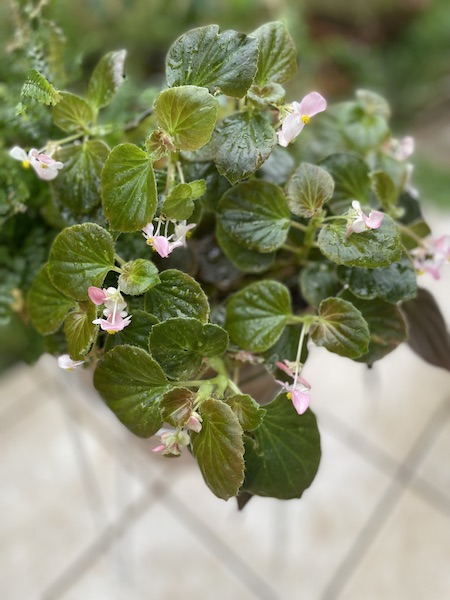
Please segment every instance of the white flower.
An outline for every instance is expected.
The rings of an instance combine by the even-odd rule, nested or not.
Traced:
[[[27,154],[24,149],[18,146],[14,146],[9,152],[10,156],[15,159],[21,161],[24,168],[32,167],[40,179],[49,181],[56,178],[60,169],[64,167],[64,163],[55,160],[50,156],[44,153],[40,153],[37,149],[33,148]]]

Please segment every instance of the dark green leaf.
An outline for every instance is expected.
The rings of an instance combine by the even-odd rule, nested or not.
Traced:
[[[377,229],[356,233],[346,236],[347,227],[344,219],[322,228],[318,240],[320,249],[326,257],[338,264],[368,268],[385,267],[401,259],[402,247],[400,238],[396,223],[385,213],[381,226]]]
[[[27,300],[28,312],[32,323],[36,330],[43,335],[48,335],[58,330],[70,309],[75,308],[75,302],[62,294],[52,283],[47,272],[47,265],[44,265],[35,279],[30,289]]]
[[[103,141],[97,140],[90,140],[78,145],[68,146],[59,150],[56,158],[64,163],[64,167],[56,178],[51,183],[52,189],[58,202],[66,206],[77,214],[88,213],[101,202],[101,173],[110,150]]]
[[[126,50],[120,50],[107,53],[100,60],[93,72],[89,81],[86,99],[92,106],[96,110],[110,104],[124,80],[124,65],[126,54]]]
[[[171,318],[153,326],[150,336],[149,343],[151,354],[158,362],[170,378],[179,379],[192,377],[198,372],[204,357],[211,357],[223,354],[228,346],[228,335],[220,326],[208,323],[203,324],[195,318]]]
[[[144,293],[159,283],[158,270],[152,262],[144,259],[136,259],[125,264],[121,267],[122,273],[119,277],[118,283],[121,290],[124,294],[131,295],[139,295]]]
[[[298,216],[310,218],[322,208],[323,204],[327,202],[332,198],[334,189],[334,181],[330,174],[324,169],[315,165],[306,163],[302,163],[294,172],[287,184],[287,198],[289,207],[292,213]]]
[[[241,426],[244,431],[252,431],[258,428],[261,423],[262,423],[266,410],[259,405],[249,394],[236,394],[226,399],[226,403],[230,406],[237,418]]]
[[[276,136],[274,128],[262,113],[249,111],[235,113],[223,120],[214,132],[212,140],[213,154],[218,171],[223,175],[233,184],[252,175],[265,161],[269,156],[276,142]]]
[[[282,246],[286,239],[289,227],[289,212],[286,200],[281,189],[273,183],[257,180],[241,183],[229,189],[221,199],[218,209],[218,215],[223,232],[240,244],[251,250],[255,250],[264,253],[270,253]]]
[[[240,98],[244,96],[251,84],[256,73],[258,54],[258,45],[256,39],[234,31],[226,31],[221,34],[217,25],[210,25],[189,31],[176,40],[169,50],[166,63],[166,73],[168,86],[179,86],[189,84],[207,87],[211,93],[221,92],[229,96]]]
[[[155,434],[162,425],[160,413],[160,400],[171,387],[159,365],[142,349],[130,346],[118,346],[106,354],[99,362],[94,374],[94,385],[108,406],[126,427],[140,437],[149,437]]]
[[[201,410],[203,420],[201,432],[191,435],[193,452],[199,464],[200,469],[207,485],[216,496],[225,500],[237,494],[244,480],[244,447],[242,439],[242,429],[237,418],[229,406],[219,400],[209,399],[202,403]]]
[[[274,401],[264,407],[267,411],[262,424],[253,434],[252,438],[245,438],[245,453],[246,475],[243,489],[253,494],[284,499],[299,498],[311,484],[318,470],[321,453],[319,432],[314,414],[309,410],[299,416],[285,394],[280,394]]]
[[[357,358],[368,351],[369,337],[369,329],[367,324],[360,312],[350,302],[337,298],[330,298],[321,302],[319,309],[319,320],[317,324],[311,332],[311,338],[317,345],[326,347],[330,351],[351,358]]]
[[[48,273],[51,281],[60,291],[69,297],[78,300],[86,300],[88,296],[87,290],[89,286],[101,287],[106,275],[114,266],[114,245],[110,234],[96,223],[85,223],[66,228],[56,238],[51,249],[48,266]]]
[[[96,316],[96,306],[91,302],[81,302],[74,311],[70,312],[65,320],[64,327],[64,331],[67,341],[69,354],[72,359],[77,360],[83,359],[90,349],[95,339],[98,327],[92,323]]]
[[[152,221],[156,210],[157,202],[157,193],[154,173],[148,154],[133,144],[125,143],[117,146],[112,150],[105,164],[102,175],[102,187],[103,209],[112,229],[122,232],[132,232],[140,230]]]
[[[132,318],[130,324],[121,331],[118,332],[113,335],[109,335],[106,341],[105,348],[109,350],[118,345],[127,345],[136,346],[145,350],[148,351],[148,346],[149,336],[152,326],[158,322],[156,318],[143,310],[133,309],[131,314]]]
[[[268,105],[278,106],[284,103],[285,97],[285,90],[279,83],[268,83],[263,86],[260,86],[253,84],[248,91],[247,96],[255,104],[260,108],[264,108]]]
[[[293,77],[297,70],[296,55],[296,51],[294,43],[283,22],[271,22],[263,25],[254,31],[251,35],[257,38],[259,51],[258,60],[258,66],[255,81],[258,85],[263,86],[270,82],[283,83]]]
[[[335,185],[333,197],[328,203],[333,213],[340,214],[350,207],[352,201],[356,199],[363,205],[368,204],[370,195],[370,186],[369,169],[366,163],[362,159],[355,155],[344,153],[331,154],[330,156],[321,162],[321,166],[327,170],[332,176]]]
[[[198,283],[190,276],[180,271],[174,269],[170,269],[160,273],[160,283],[150,290],[145,297],[145,309],[156,317],[160,321],[175,317],[192,317],[198,319],[201,323],[206,323],[209,318],[209,306],[208,299]]]
[[[91,107],[83,98],[67,92],[62,92],[60,101],[53,109],[52,113],[54,124],[64,131],[69,132],[81,130],[87,130],[94,117],[93,111]]]
[[[339,292],[342,287],[336,275],[336,266],[332,263],[324,261],[313,263],[302,269],[300,276],[300,286],[302,295],[308,303],[313,306],[318,307],[321,301],[331,296],[335,296]]]
[[[233,264],[241,271],[249,273],[258,273],[263,272],[270,268],[274,261],[276,256],[275,252],[266,253],[262,253],[255,250],[250,250],[245,246],[240,244],[225,232],[219,220],[216,220],[216,237],[218,242],[224,253]]]
[[[166,89],[159,95],[155,104],[155,113],[160,127],[169,134],[177,148],[186,151],[192,151],[201,148],[209,141],[216,122],[218,107],[218,101],[203,87],[197,87],[193,85]]]
[[[258,352],[264,351],[271,347],[280,337],[291,314],[291,302],[288,289],[279,282],[266,280],[254,283],[241,290],[231,297],[227,307],[226,326],[232,340],[246,350]]]

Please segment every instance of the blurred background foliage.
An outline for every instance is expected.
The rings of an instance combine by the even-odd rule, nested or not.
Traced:
[[[386,97],[392,107],[392,128],[399,136],[412,133],[418,138],[413,183],[419,190],[423,201],[450,208],[450,8],[448,0],[285,0],[3,0],[0,4],[0,49],[3,59],[0,63],[0,148],[20,143],[28,147],[32,142],[41,145],[40,129],[48,131],[50,120],[48,108],[39,105],[31,107],[25,119],[14,113],[26,71],[31,67],[41,71],[60,89],[84,93],[87,78],[101,56],[108,51],[124,48],[128,51],[126,67],[128,81],[109,110],[108,119],[128,120],[150,107],[159,87],[164,85],[164,61],[168,48],[177,37],[189,29],[215,22],[223,29],[233,29],[249,33],[264,22],[281,19],[285,21],[298,49],[299,73],[287,86],[287,101],[297,99],[312,89],[318,89],[330,102],[352,98],[357,87],[371,89]],[[0,369],[24,356],[32,332],[14,327],[14,319],[11,326],[1,329],[0,350]],[[14,179],[13,167],[0,166],[8,170],[5,178]],[[21,249],[18,260],[28,261],[26,252]],[[40,206],[37,193],[28,201]],[[28,242],[24,230],[24,249]],[[41,13],[45,21],[36,18]]]

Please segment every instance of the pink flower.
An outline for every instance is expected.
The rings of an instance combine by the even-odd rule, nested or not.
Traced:
[[[181,454],[182,448],[188,446],[190,442],[190,437],[186,432],[178,430],[179,431],[166,431],[161,434],[160,438],[162,443],[153,449],[152,451],[156,453],[161,453],[167,456],[178,456]]]
[[[64,167],[64,163],[55,160],[50,156],[40,152],[36,149],[32,148],[27,154],[21,147],[15,145],[9,152],[10,156],[15,159],[21,161],[24,168],[32,167],[40,179],[49,181],[54,179],[58,176],[58,171]]]
[[[441,275],[441,270],[444,264],[450,260],[450,235],[444,235],[436,240],[432,239],[425,241],[422,246],[411,251],[416,269],[420,274],[427,272],[436,280],[440,279]]]
[[[111,334],[113,334],[124,329],[128,325],[130,324],[131,319],[131,315],[126,316],[125,310],[119,313],[111,313],[106,319],[102,318],[98,318],[92,321],[93,324],[99,324],[102,330],[106,331]],[[124,312],[126,317],[124,319]]]
[[[202,417],[195,411],[193,411],[190,416],[189,419],[186,424],[186,427],[191,430],[197,433],[201,432],[202,426]]]
[[[64,354],[64,355],[59,356],[57,360],[58,364],[59,367],[65,370],[72,370],[76,368],[84,363],[84,361],[74,361],[68,354]]]
[[[90,286],[89,288],[88,286],[88,294],[91,301],[96,305],[100,305],[104,303],[107,299],[107,297],[106,290],[94,286]]]
[[[106,331],[111,334],[113,334],[124,329],[131,322],[131,316],[127,316],[126,308],[127,306],[119,290],[113,287],[103,289],[93,286],[89,286],[88,291],[89,297],[94,304],[99,305],[104,304],[103,316],[107,318],[98,318],[91,322],[95,324],[99,324],[102,330]]]
[[[186,221],[181,221],[180,223],[175,225],[174,235],[166,236],[159,235],[159,231],[161,226],[161,221],[159,224],[156,232],[154,235],[154,227],[152,223],[147,224],[142,230],[143,234],[147,241],[147,244],[151,246],[162,258],[167,258],[175,248],[186,246],[186,236],[189,230],[196,226],[193,224],[186,225]],[[170,241],[174,238],[174,241]]]
[[[384,147],[385,152],[397,160],[402,161],[406,160],[414,153],[415,145],[415,139],[411,136],[406,136],[401,139],[392,138],[388,140]]]
[[[318,92],[311,92],[302,99],[300,103],[294,101],[292,104],[292,112],[286,116],[283,121],[281,129],[277,132],[279,144],[285,147],[299,135],[305,125],[309,123],[312,116],[325,110],[327,106],[326,100]]]
[[[346,238],[353,233],[361,233],[365,231],[379,228],[384,217],[384,213],[372,210],[368,216],[362,211],[360,203],[355,200],[352,203],[352,208],[349,212],[349,224],[346,233]]]
[[[275,362],[276,366],[295,380],[291,385],[283,381],[275,380],[287,391],[287,396],[292,402],[296,411],[300,415],[304,413],[308,408],[310,403],[310,397],[309,390],[311,389],[311,385],[303,378],[298,375],[298,366],[295,373],[294,373],[289,363],[286,359],[284,362]]]

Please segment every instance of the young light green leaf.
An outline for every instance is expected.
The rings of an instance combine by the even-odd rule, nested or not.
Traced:
[[[166,378],[160,366],[151,358],[149,354],[140,348],[125,345],[116,347],[105,354],[98,364],[94,374],[94,385],[108,406],[123,424],[135,434],[141,437],[149,437],[155,434],[162,425],[162,420],[160,414],[160,401],[164,395],[172,387]]]
[[[220,33],[218,25],[210,25],[189,31],[176,40],[169,50],[166,62],[166,73],[168,86],[180,86],[189,84],[208,88],[211,93],[221,92],[229,96],[240,98],[244,96],[251,84],[256,73],[258,54],[258,44],[256,39],[231,30]]]
[[[335,263],[350,266],[369,268],[385,267],[401,259],[402,247],[396,223],[385,213],[381,226],[377,229],[356,233],[346,236],[347,227],[344,219],[322,228],[318,238],[319,247],[323,254]]]
[[[124,64],[126,56],[126,50],[120,50],[107,53],[100,60],[93,72],[89,81],[86,98],[89,104],[96,110],[110,104],[124,80]]]
[[[258,60],[258,66],[255,81],[259,86],[263,86],[270,82],[280,84],[285,82],[295,75],[297,69],[295,45],[283,22],[271,22],[263,25],[254,31],[251,35],[257,38],[259,51]]]
[[[340,298],[329,298],[322,301],[319,307],[319,318],[317,324],[311,332],[311,339],[319,346],[324,346],[328,350],[337,354],[351,358],[356,358],[364,354],[368,351],[368,345],[370,340],[369,329],[367,324],[360,312],[349,302]]]
[[[259,273],[268,270],[275,260],[276,252],[262,253],[255,250],[251,250],[239,243],[225,232],[221,224],[220,220],[216,219],[216,235],[217,241],[228,259],[241,271],[249,273]]]
[[[208,323],[204,324],[193,318],[180,318],[169,319],[152,327],[149,342],[150,352],[162,367],[166,374],[173,379],[180,379],[192,377],[198,372],[204,357],[211,357],[223,354],[228,346],[228,335],[220,326]]]
[[[194,200],[202,196],[206,190],[206,185],[204,180],[201,180],[188,183],[181,183],[175,186],[166,198],[162,207],[162,211],[168,219],[179,220],[186,220],[190,218],[195,208]]]
[[[160,321],[164,321],[170,318],[177,317],[192,317],[199,320],[202,324],[208,322],[210,309],[207,297],[198,283],[190,276],[176,269],[169,269],[160,273],[160,283],[147,292],[145,298],[145,310],[152,314]]]
[[[144,259],[136,259],[136,260],[128,262],[121,267],[122,271],[118,281],[120,289],[124,294],[131,295],[139,295],[144,293],[159,283],[158,270],[152,262]]]
[[[68,298],[57,289],[52,283],[47,272],[47,265],[44,265],[39,272],[32,284],[27,299],[27,305],[28,311],[32,324],[39,333],[43,335],[48,335],[53,333],[59,329],[67,314],[76,304],[73,300]]]
[[[142,229],[152,220],[156,210],[157,202],[157,193],[154,173],[148,154],[133,144],[125,143],[114,147],[105,163],[102,175],[102,193],[103,209],[112,229],[122,232],[133,232]]]
[[[302,163],[294,172],[287,184],[287,198],[289,207],[292,213],[298,216],[310,218],[322,208],[323,204],[327,202],[332,198],[334,189],[334,181],[330,174],[324,169],[318,166],[307,163]]]
[[[266,413],[266,410],[259,405],[249,394],[235,394],[224,401],[230,406],[237,418],[241,426],[244,431],[252,431],[258,428],[261,424]]]
[[[79,360],[83,359],[90,349],[95,339],[98,328],[92,322],[96,317],[96,306],[91,302],[81,302],[75,310],[69,313],[64,324],[64,331],[66,338],[70,357],[75,360]]]
[[[327,203],[334,214],[340,214],[349,208],[353,200],[357,200],[363,205],[369,204],[370,188],[369,168],[363,159],[355,155],[346,153],[337,153],[331,155],[321,162],[321,166],[329,172],[334,181],[334,191],[333,198]]]
[[[46,105],[51,105],[55,106],[62,98],[61,94],[43,75],[34,69],[27,70],[26,78],[21,91],[21,98],[29,98]]]
[[[88,130],[90,124],[94,118],[94,114],[90,105],[82,98],[68,92],[61,92],[61,99],[57,105],[53,108],[52,112],[53,120],[56,126],[66,132],[80,131],[84,131]]]
[[[233,114],[223,120],[214,132],[212,140],[213,157],[219,172],[223,175],[233,184],[252,175],[265,161],[269,156],[276,142],[276,134],[273,126],[262,113],[248,111]]]
[[[260,108],[264,108],[268,105],[278,106],[284,104],[286,92],[282,85],[275,83],[268,83],[263,86],[258,86],[257,84],[253,84],[248,91],[247,96],[254,104]]]
[[[213,493],[220,498],[227,500],[237,494],[244,480],[244,447],[242,439],[242,429],[237,418],[230,407],[222,401],[209,399],[201,404],[202,426],[201,432],[191,434],[193,453],[197,460],[201,471],[206,483]]]
[[[226,321],[226,328],[230,335],[231,340],[246,350],[257,352],[261,352],[266,350],[276,343],[283,331],[291,314],[291,301],[288,289],[277,281],[263,280],[265,281],[256,282],[244,288],[232,296],[227,306]]]
[[[396,205],[399,194],[399,191],[394,182],[388,173],[384,171],[376,171],[371,174],[372,187],[384,211],[390,213]]]
[[[101,287],[106,275],[114,266],[114,244],[112,238],[108,232],[95,223],[84,223],[64,229],[55,239],[51,248],[48,266],[48,274],[53,285],[64,294],[76,300],[86,300],[88,296],[87,290],[89,286]]]
[[[319,432],[314,414],[309,409],[300,417],[285,394],[280,394],[274,401],[264,407],[266,411],[263,422],[253,433],[251,437],[245,437],[245,453],[246,475],[243,489],[253,494],[283,499],[300,498],[305,490],[310,486],[318,470],[321,454]]]
[[[168,133],[176,147],[185,151],[192,151],[201,148],[209,141],[216,122],[219,101],[210,94],[206,88],[192,85],[185,86],[168,89],[161,92],[155,103],[155,114],[161,128]]]
[[[282,246],[286,239],[289,227],[289,219],[290,215],[285,196],[280,188],[273,183],[257,180],[243,182],[229,189],[221,199],[218,209],[218,216],[223,232],[248,249],[264,253],[270,253]]]
[[[59,203],[67,207],[77,214],[83,214],[91,212],[101,201],[101,173],[109,153],[109,147],[101,140],[88,140],[78,145],[68,146],[58,151],[56,158],[64,163],[64,167],[56,179],[51,182],[52,192]]]

